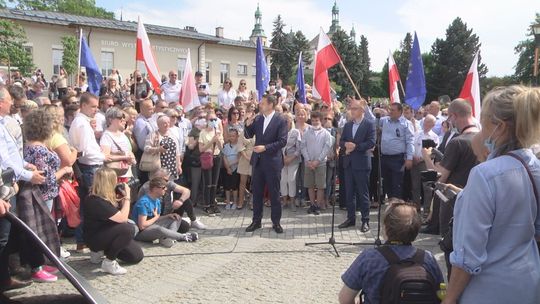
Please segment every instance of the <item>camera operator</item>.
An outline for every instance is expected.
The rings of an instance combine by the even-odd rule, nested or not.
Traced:
[[[117,175],[112,169],[104,167],[96,171],[90,195],[82,201],[81,209],[84,216],[83,228],[84,238],[87,244],[92,251],[92,263],[99,263],[101,256],[95,257],[96,253],[103,251],[106,257],[103,261],[101,267],[102,271],[115,275],[121,275],[127,272],[124,268],[120,266],[116,260],[117,258],[125,262],[135,264],[139,262],[143,259],[143,252],[139,245],[133,241],[136,227],[128,222],[128,218],[130,213],[130,191],[126,191],[129,185],[123,184],[117,185]]]
[[[432,152],[431,148],[423,148],[422,151],[423,158],[428,169],[436,170],[441,176],[438,182],[454,184],[459,187],[463,187],[466,185],[470,170],[477,164],[477,159],[473,151],[471,143],[473,136],[480,131],[476,126],[472,114],[472,109],[470,105],[466,100],[457,98],[451,103],[448,109],[448,119],[459,131],[460,135],[454,138],[447,144],[444,155],[440,163],[434,163],[431,158]],[[452,204],[441,204],[439,199],[434,199],[433,203],[431,224],[421,231],[424,233],[437,233],[437,229],[442,236],[447,233],[449,226],[449,222],[452,216]]]
[[[435,148],[439,142],[439,138],[436,133],[432,130],[436,122],[436,118],[429,113],[424,119],[422,130],[419,130],[415,135],[414,143],[415,147],[415,151],[413,157],[413,167],[411,170],[412,194],[413,201],[418,207],[423,206],[425,211],[426,209],[431,201],[430,189],[424,186],[421,179],[421,172],[426,170],[426,165],[422,155],[422,148]],[[423,199],[421,202],[421,189],[423,189]]]

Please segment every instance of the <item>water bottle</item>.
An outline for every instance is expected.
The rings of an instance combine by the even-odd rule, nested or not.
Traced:
[[[445,298],[446,294],[446,284],[444,283],[440,283],[440,288],[437,292],[437,296],[442,302]]]

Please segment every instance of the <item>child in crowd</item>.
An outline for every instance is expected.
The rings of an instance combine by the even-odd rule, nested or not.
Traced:
[[[229,132],[229,136],[228,141],[225,145],[223,149],[224,161],[224,170],[222,170],[222,179],[223,185],[225,192],[225,197],[226,209],[237,209],[236,199],[237,201],[238,189],[240,180],[240,176],[237,172],[239,160],[239,154],[238,141],[239,135],[237,129],[231,129]]]

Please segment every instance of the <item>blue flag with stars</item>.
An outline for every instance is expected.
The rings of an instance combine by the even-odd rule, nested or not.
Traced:
[[[270,73],[266,61],[262,46],[261,38],[259,37],[257,38],[256,59],[256,88],[258,92],[258,101],[262,100],[262,97],[267,89],[270,79]]]
[[[296,82],[298,101],[304,104],[306,103],[306,93],[305,89],[304,72],[304,67],[302,59],[302,52],[300,52],[298,62],[298,66]]]
[[[408,73],[406,81],[405,90],[405,100],[406,104],[410,105],[414,110],[418,110],[421,107],[425,100],[426,94],[426,87],[424,71],[422,57],[416,32],[415,31],[413,44],[410,56]]]
[[[94,59],[86,41],[84,37],[81,34],[80,66],[85,66],[86,71],[88,86],[88,91],[95,95],[99,94],[102,81],[102,75],[99,68]]]

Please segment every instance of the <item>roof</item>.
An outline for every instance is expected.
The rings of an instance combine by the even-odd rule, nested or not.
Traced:
[[[114,19],[106,19],[91,17],[81,16],[63,13],[46,11],[23,10],[11,9],[0,9],[0,18],[22,21],[33,22],[64,26],[75,25],[116,30],[120,30],[133,32],[137,32],[137,23],[132,21],[122,21]],[[242,41],[218,37],[211,35],[199,33],[195,30],[189,30],[172,27],[148,24],[144,24],[148,34],[167,36],[198,40],[202,40],[208,43],[214,43],[220,45],[232,46],[250,48],[256,48],[256,44],[249,40]],[[274,49],[266,48],[269,51]]]

